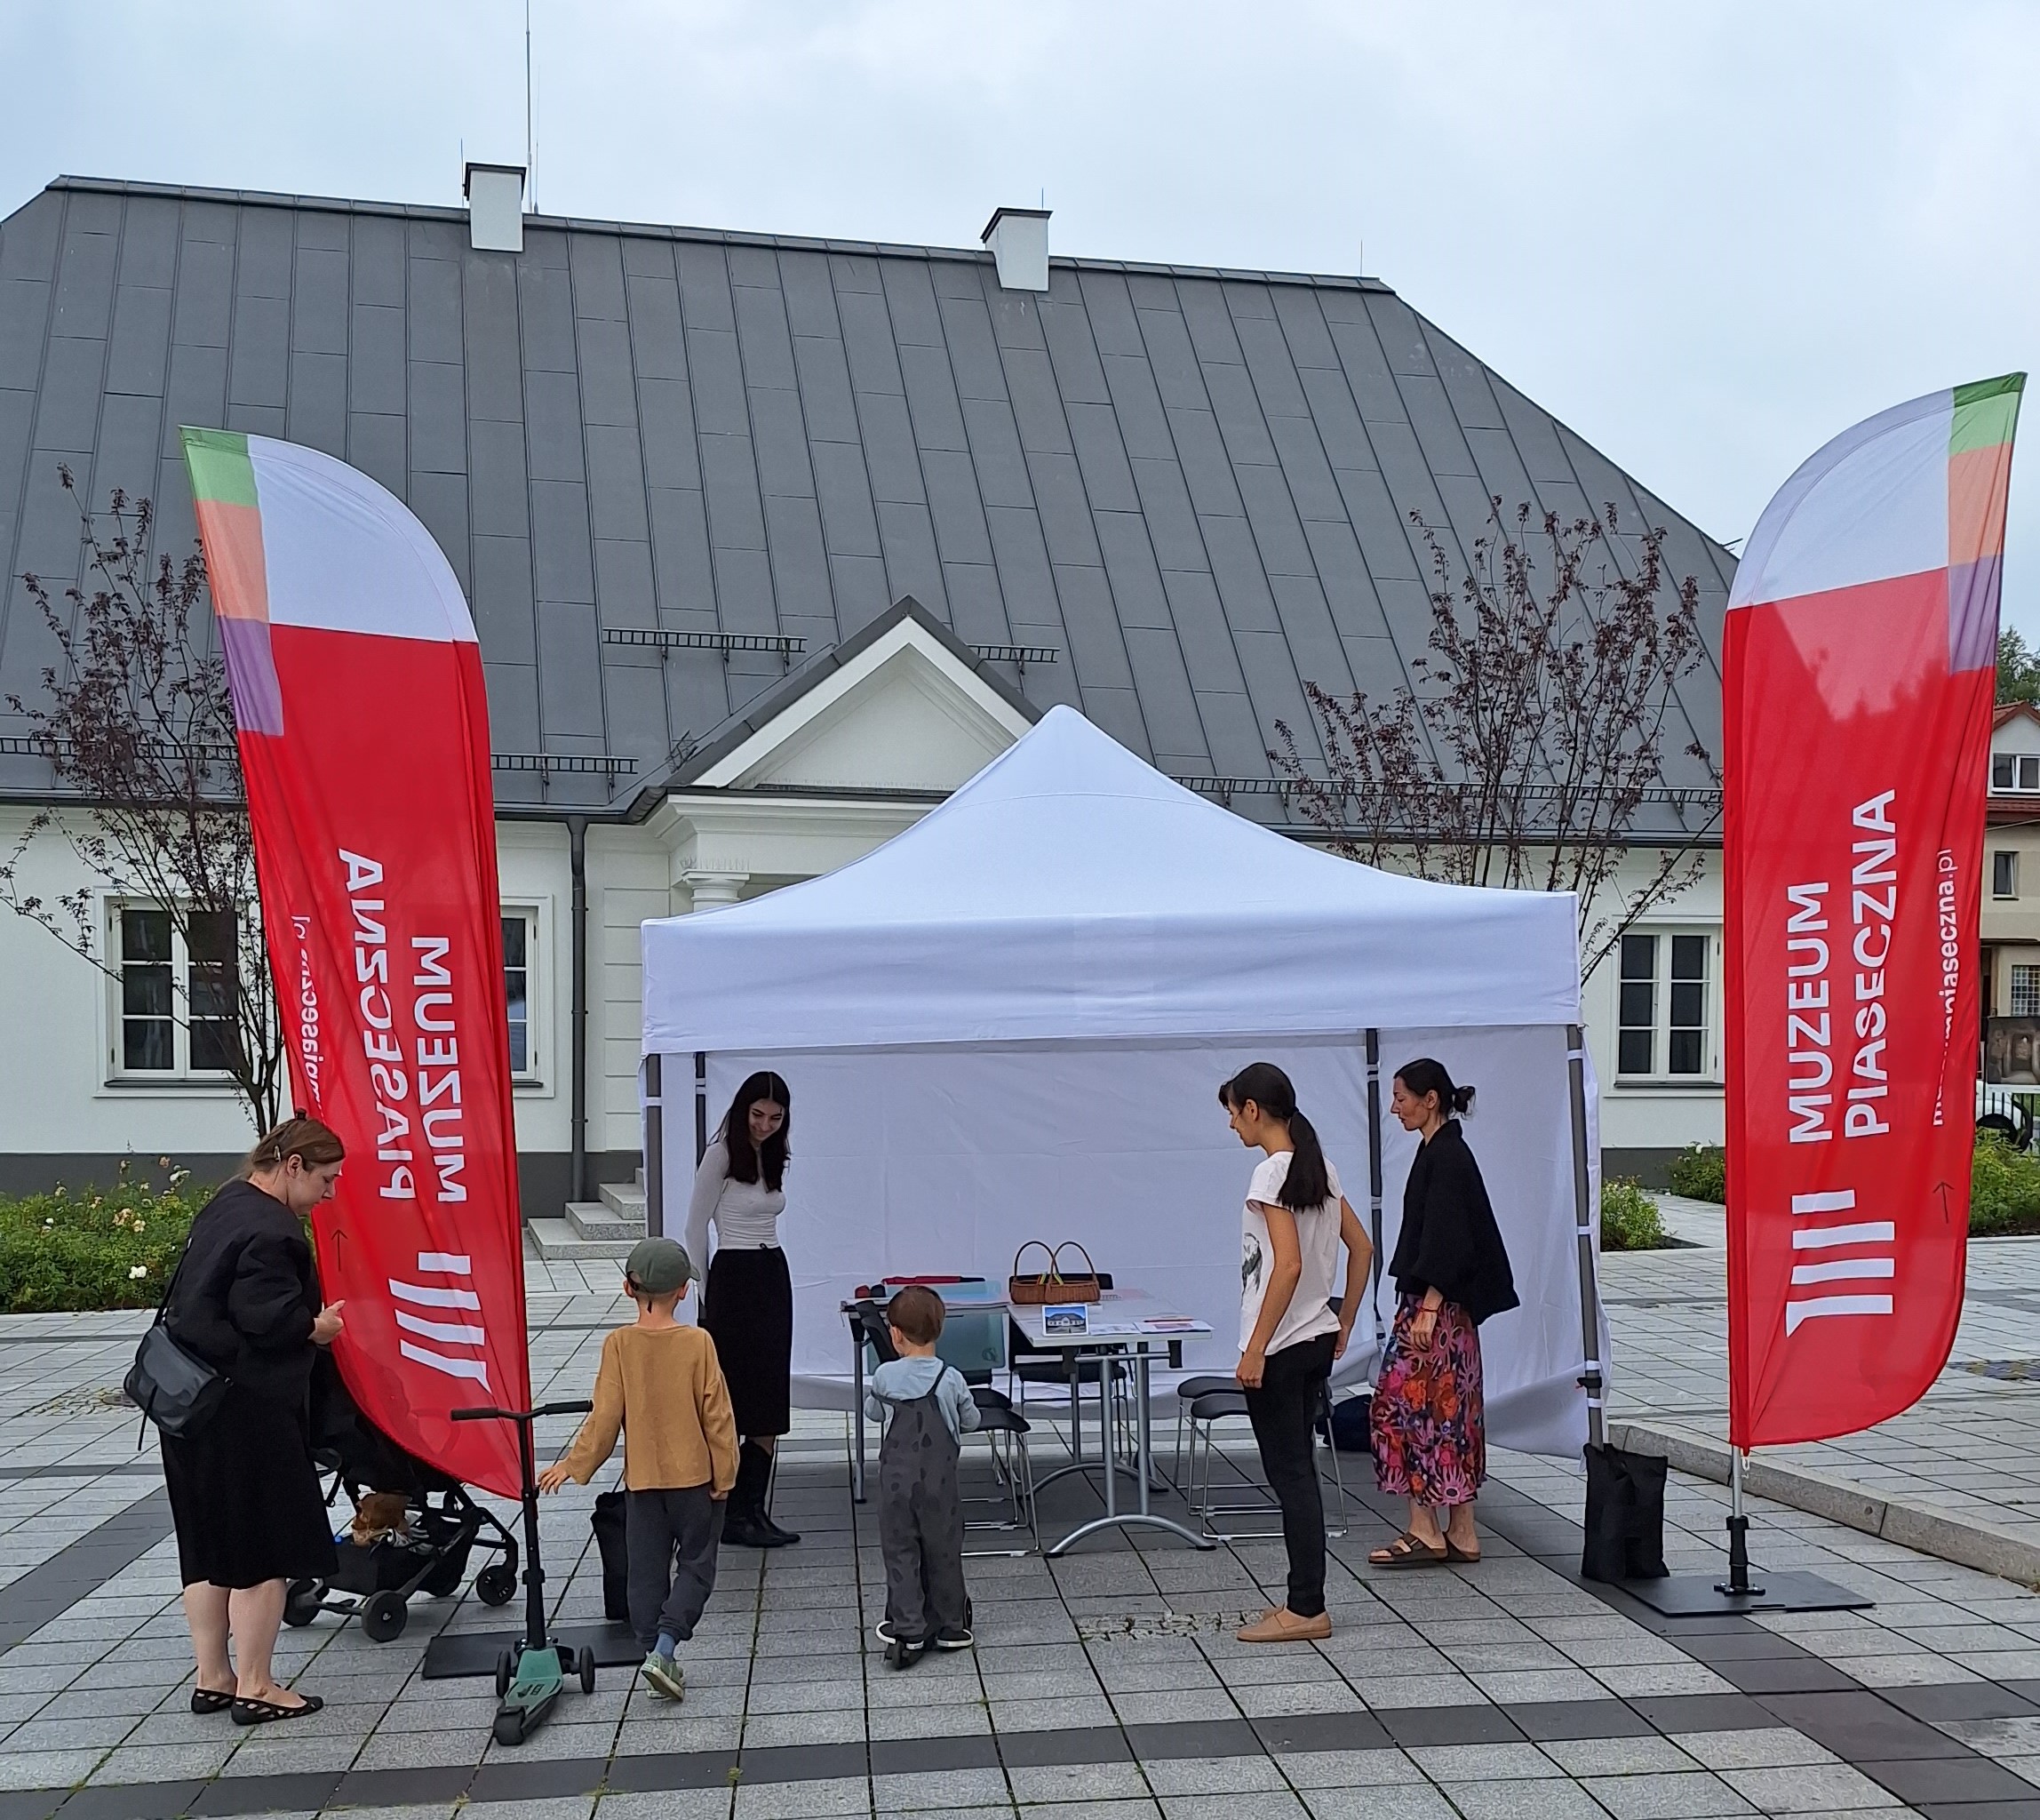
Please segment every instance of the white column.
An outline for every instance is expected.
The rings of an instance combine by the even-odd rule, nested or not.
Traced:
[[[681,873],[681,882],[689,886],[692,894],[692,910],[699,911],[735,905],[739,901],[740,894],[750,875],[747,872],[691,870]]]

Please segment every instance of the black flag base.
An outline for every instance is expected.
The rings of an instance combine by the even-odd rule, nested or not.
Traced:
[[[1622,1581],[1621,1590],[1664,1616],[1677,1617],[1734,1614],[1757,1610],[1800,1611],[1862,1609],[1874,1606],[1875,1600],[1815,1574],[1796,1571],[1752,1576],[1748,1553],[1749,1520],[1742,1508],[1741,1452],[1731,1451],[1731,1513],[1725,1522],[1729,1536],[1729,1572],[1725,1579],[1713,1575],[1685,1575]]]

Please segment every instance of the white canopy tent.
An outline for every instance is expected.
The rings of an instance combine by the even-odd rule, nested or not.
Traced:
[[[1606,1352],[1594,1289],[1589,1074],[1580,1033],[1575,906],[1572,897],[1437,885],[1351,864],[1260,828],[1164,778],[1070,709],[1060,707],[915,826],[841,871],[736,906],[643,924],[648,1189],[652,1230],[681,1231],[697,1152],[745,1074],[767,1065],[786,1075],[796,1104],[784,1239],[795,1285],[795,1400],[825,1407],[845,1398],[849,1342],[837,1305],[855,1286],[892,1273],[1005,1275],[1023,1240],[1083,1240],[1100,1268],[1211,1322],[1215,1337],[1188,1348],[1192,1369],[1227,1369],[1237,1359],[1239,1201],[1250,1167],[1215,1100],[1219,1082],[1255,1058],[1287,1068],[1351,1200],[1392,1254],[1413,1139],[1383,1116],[1387,1077],[1401,1061],[1432,1053],[1479,1093],[1467,1135],[1484,1168],[1524,1305],[1482,1329],[1490,1435],[1501,1445],[1574,1453],[1589,1433],[1582,1377]],[[1366,1373],[1372,1349],[1355,1345],[1341,1377]]]

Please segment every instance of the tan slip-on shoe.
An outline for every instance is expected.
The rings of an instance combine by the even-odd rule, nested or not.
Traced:
[[[1273,1643],[1321,1640],[1332,1635],[1332,1624],[1327,1612],[1308,1618],[1301,1617],[1282,1607],[1271,1609],[1261,1619],[1239,1630],[1236,1634],[1239,1640],[1248,1643]]]

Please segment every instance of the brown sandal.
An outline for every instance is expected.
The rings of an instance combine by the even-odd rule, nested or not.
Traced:
[[[1476,1564],[1483,1558],[1478,1549],[1470,1551],[1462,1549],[1447,1537],[1446,1540],[1446,1553],[1448,1561],[1456,1564]]]
[[[1405,1532],[1386,1547],[1371,1551],[1367,1559],[1370,1567],[1397,1569],[1445,1566],[1450,1558],[1446,1547],[1431,1548],[1421,1542],[1413,1532]]]

